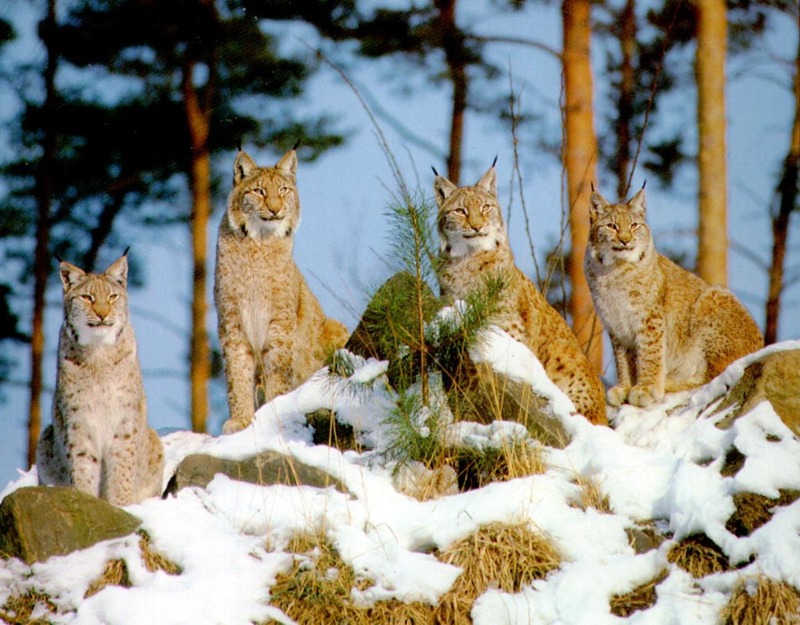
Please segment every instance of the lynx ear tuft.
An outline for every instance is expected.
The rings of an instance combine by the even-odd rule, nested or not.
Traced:
[[[641,212],[642,214],[646,214],[646,203],[645,190],[644,185],[634,196],[627,204],[630,210]]]
[[[86,275],[86,272],[69,262],[61,260],[59,266],[59,275],[62,282],[64,293],[68,290]]]
[[[434,168],[436,175],[434,182],[435,199],[439,208],[441,208],[446,201],[457,189],[456,185],[446,178],[438,174]]]
[[[128,267],[127,250],[124,254],[107,268],[103,275],[116,282],[123,287],[127,286]]]
[[[483,175],[475,186],[489,193],[496,198],[497,196],[497,181],[496,170],[493,164]]]
[[[240,150],[237,154],[234,164],[233,173],[233,185],[235,186],[245,179],[252,175],[258,168],[256,164],[246,152]]]
[[[589,209],[590,207],[590,217],[592,220],[596,218],[599,213],[609,207],[609,203],[605,199],[599,192],[594,189],[593,183],[591,183],[592,192],[590,196]]]
[[[276,168],[282,173],[294,179],[296,175],[297,167],[297,157],[295,147],[289,151],[280,159],[276,165]]]

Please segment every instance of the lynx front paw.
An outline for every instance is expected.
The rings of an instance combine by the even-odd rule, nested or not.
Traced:
[[[609,389],[607,393],[607,398],[608,404],[614,407],[617,407],[623,404],[628,397],[630,387],[618,385]]]
[[[655,385],[637,385],[632,388],[628,396],[628,402],[632,405],[643,408],[647,407],[662,400],[664,396],[664,391]]]
[[[243,430],[251,423],[247,422],[241,419],[228,419],[223,425],[222,429],[222,433],[226,435],[233,434]]]

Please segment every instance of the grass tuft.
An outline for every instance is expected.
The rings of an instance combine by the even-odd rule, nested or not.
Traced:
[[[9,625],[48,625],[52,621],[44,616],[33,618],[35,611],[41,613],[43,610],[51,614],[57,614],[57,607],[48,594],[32,589],[23,594],[10,596],[0,610],[0,621]]]
[[[800,498],[800,491],[794,490],[781,490],[778,498],[773,499],[759,494],[748,492],[737,493],[733,497],[735,510],[726,523],[726,529],[738,537],[745,537],[771,520],[776,507],[789,505]]]
[[[721,612],[721,622],[725,625],[796,625],[800,624],[800,594],[798,590],[786,583],[775,580],[764,575],[760,575],[756,577],[742,579],[734,589],[728,602]]]
[[[657,598],[656,587],[668,577],[668,570],[663,570],[657,577],[645,583],[638,586],[628,593],[614,595],[610,602],[610,609],[611,613],[619,617],[627,617],[638,611],[645,610],[655,605]]]
[[[467,625],[471,624],[470,613],[474,600],[489,588],[497,588],[510,593],[519,592],[522,587],[530,584],[537,579],[542,579],[561,565],[562,557],[557,549],[543,534],[531,530],[527,524],[509,525],[494,523],[481,528],[472,535],[457,543],[439,556],[442,561],[462,568],[463,572],[456,580],[452,588],[443,596],[437,609],[437,622],[458,625]]]
[[[279,574],[271,590],[271,603],[301,625],[337,625],[344,623],[351,625],[371,625],[376,623],[391,625],[434,625],[433,606],[421,603],[404,603],[397,601],[378,602],[372,608],[355,605],[352,595],[352,588],[366,589],[372,584],[371,580],[357,577],[352,568],[343,561],[336,550],[324,536],[304,534],[292,537],[286,550],[296,555],[290,572]]]
[[[703,534],[696,534],[685,538],[670,548],[667,555],[668,561],[675,564],[689,573],[695,578],[700,578],[712,574],[730,570],[730,565],[727,558],[720,548],[709,538]]]

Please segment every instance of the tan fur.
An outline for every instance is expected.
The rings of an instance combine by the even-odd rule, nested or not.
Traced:
[[[482,284],[488,275],[503,274],[508,280],[508,285],[501,295],[503,302],[495,323],[531,350],[542,364],[548,376],[573,402],[577,410],[593,423],[607,424],[603,386],[580,347],[576,338],[564,320],[526,276],[516,267],[509,244],[496,193],[496,172],[492,166],[475,186],[458,188],[445,178],[437,176],[434,184],[439,211],[440,261],[438,277],[443,297],[463,299]]]
[[[132,504],[161,494],[163,473],[163,447],[158,435],[147,426],[146,403],[133,328],[129,322],[127,295],[127,259],[123,255],[102,274],[88,274],[68,262],[60,262],[60,274],[64,289],[64,319],[59,340],[56,387],[53,404],[53,423],[43,431],[37,450],[37,464],[40,483],[71,486],[120,506]]]
[[[297,155],[292,149],[282,157],[275,167],[258,167],[246,153],[240,151],[235,159],[233,185],[220,228],[217,249],[214,296],[218,312],[220,342],[224,359],[230,417],[223,427],[223,433],[235,433],[250,424],[256,408],[274,398],[299,386],[322,366],[327,351],[343,346],[348,336],[346,328],[336,320],[326,318],[322,309],[293,259],[293,236],[300,219],[300,207],[296,184]]]
[[[735,360],[764,346],[762,334],[746,309],[728,289],[710,285],[657,252],[646,219],[645,193],[643,188],[627,204],[609,204],[597,191],[592,194],[590,211],[591,225],[585,265],[586,274],[596,308],[610,337],[616,361],[618,384],[608,391],[608,402],[616,407],[626,401],[637,406],[646,406],[663,399],[665,393],[697,387],[713,379]]]

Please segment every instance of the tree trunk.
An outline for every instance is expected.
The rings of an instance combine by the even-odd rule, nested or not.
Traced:
[[[727,24],[725,0],[695,0],[697,11],[697,45],[695,69],[698,94],[698,142],[699,204],[698,255],[697,266],[699,275],[710,284],[727,285],[727,258],[728,244],[727,221],[727,169],[726,148],[725,69],[727,42]]]
[[[190,138],[190,180],[192,199],[191,225],[193,260],[193,285],[192,292],[190,370],[191,398],[191,423],[193,432],[206,432],[208,412],[208,386],[211,368],[209,344],[206,330],[207,242],[208,223],[211,210],[211,178],[210,155],[208,147],[209,123],[210,114],[206,107],[202,105],[196,89],[192,82],[194,62],[188,60],[183,68],[182,91]]]
[[[629,190],[629,180],[631,161],[631,143],[633,134],[634,106],[635,91],[636,87],[634,62],[637,46],[636,38],[637,30],[635,11],[635,0],[627,0],[619,18],[618,28],[621,53],[619,94],[618,98],[616,126],[616,141],[617,145],[614,164],[618,182],[617,191],[617,198],[622,202],[626,197]]]
[[[781,179],[777,189],[779,201],[777,213],[772,216],[772,230],[773,240],[771,264],[769,270],[769,285],[766,306],[765,343],[769,345],[777,341],[784,272],[784,264],[790,217],[797,204],[800,161],[800,42],[799,40],[795,66],[794,86],[795,106],[795,114],[788,153],[784,163]]]
[[[28,423],[28,449],[27,458],[29,466],[35,463],[35,453],[41,429],[42,366],[45,342],[44,329],[45,296],[50,267],[49,240],[50,217],[52,198],[52,179],[55,155],[55,124],[56,104],[55,76],[58,60],[52,36],[56,27],[56,0],[48,0],[46,17],[41,22],[40,33],[47,55],[44,77],[45,98],[42,119],[42,151],[37,178],[37,206],[36,239],[34,258],[34,296],[32,316],[30,393]]]
[[[439,14],[439,24],[442,35],[442,45],[444,50],[450,78],[453,85],[453,93],[449,153],[447,165],[448,169],[448,177],[454,184],[458,185],[460,180],[464,122],[464,118],[467,105],[468,83],[463,35],[457,27],[455,14],[457,0],[436,0],[435,4]]]
[[[565,128],[564,152],[563,156],[567,179],[567,192],[571,241],[569,268],[571,285],[570,308],[575,334],[597,372],[602,372],[602,327],[594,311],[588,286],[583,270],[583,262],[589,234],[589,199],[592,184],[596,176],[597,146],[593,120],[593,79],[590,62],[591,25],[590,20],[591,0],[563,0],[562,9],[564,45],[563,60],[565,102],[564,118]]]

